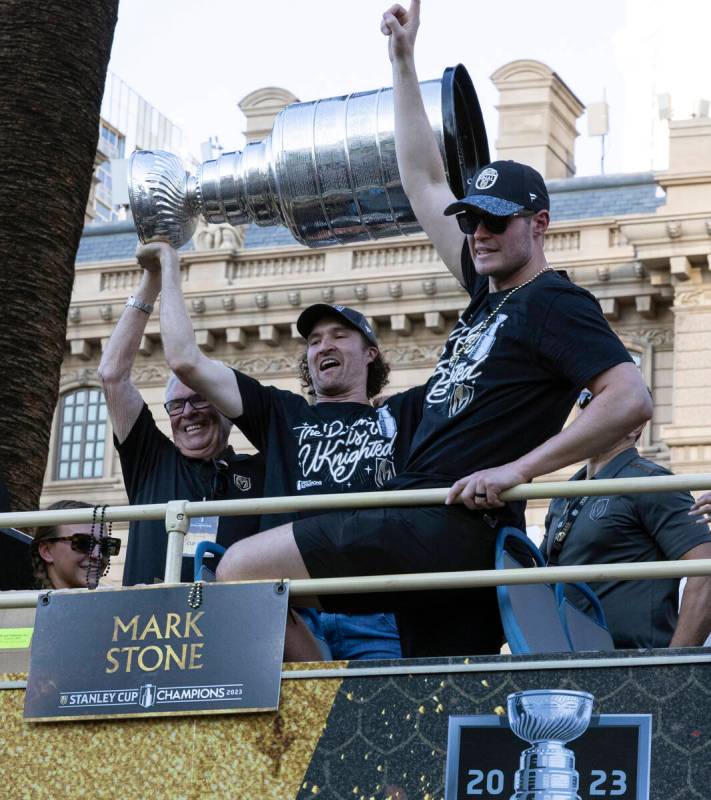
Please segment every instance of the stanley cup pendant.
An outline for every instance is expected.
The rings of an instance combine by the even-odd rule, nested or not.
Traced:
[[[565,747],[565,743],[575,739],[584,733],[589,724],[592,710],[593,696],[586,692],[558,690],[533,690],[511,694],[508,698],[508,716],[511,730],[518,736],[533,745],[521,753],[519,768],[515,774],[514,793],[509,800],[581,800],[578,794],[579,776],[575,768],[575,757],[573,752]]]

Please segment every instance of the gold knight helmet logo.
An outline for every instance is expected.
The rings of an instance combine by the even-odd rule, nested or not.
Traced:
[[[460,383],[455,386],[450,396],[449,411],[449,418],[454,417],[461,411],[468,406],[472,399],[474,391],[472,387]]]
[[[382,458],[376,458],[375,482],[376,486],[380,488],[384,485],[385,482],[395,477],[396,472],[393,460]]]

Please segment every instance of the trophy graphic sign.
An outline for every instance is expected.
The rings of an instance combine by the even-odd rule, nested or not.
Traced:
[[[533,745],[521,753],[519,769],[516,773],[514,785],[515,791],[510,800],[580,800],[578,793],[579,777],[575,767],[575,757],[572,751],[565,747],[565,743],[575,739],[584,733],[590,722],[594,697],[586,692],[559,690],[532,690],[510,694],[507,699],[509,724],[513,733]]]
[[[653,717],[649,714],[625,713],[604,713],[591,715],[593,696],[586,692],[561,689],[535,689],[508,695],[508,716],[496,714],[450,715],[444,800],[465,800],[474,796],[487,800],[577,800],[598,797],[622,798],[626,800],[650,800],[651,732]],[[528,741],[531,746],[522,752],[521,739]],[[572,749],[566,746],[567,742],[574,742]]]
[[[243,151],[226,153],[199,166],[194,176],[187,173],[178,157],[162,151],[136,151],[131,156],[129,170],[129,200],[140,241],[166,241],[179,248],[193,235],[199,216],[212,223],[285,225],[297,240],[310,247],[375,240],[421,230],[402,188],[395,152],[393,89],[385,88],[345,96],[289,105],[277,115],[271,133],[263,141],[248,143]],[[474,172],[489,161],[488,143],[478,99],[466,69],[461,65],[446,69],[441,79],[423,82],[421,88],[425,109],[444,162],[449,183],[456,197],[462,197]]]

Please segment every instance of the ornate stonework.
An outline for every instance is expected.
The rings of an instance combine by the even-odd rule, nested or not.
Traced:
[[[383,355],[386,361],[391,367],[420,366],[425,365],[430,368],[434,366],[442,349],[443,339],[435,344],[414,344],[398,346],[387,346],[383,348]]]
[[[383,247],[376,249],[367,249],[360,251],[354,251],[352,263],[353,270],[371,270],[403,266],[414,267],[418,265],[430,265],[442,262],[434,249],[430,244],[413,246],[405,246],[394,249],[390,247]]]
[[[244,245],[245,231],[244,226],[234,227],[227,223],[216,225],[212,225],[207,223],[201,219],[193,238],[197,250],[238,250]]]
[[[75,369],[62,369],[60,376],[60,392],[66,391],[70,387],[76,387],[98,385],[99,382],[96,368],[84,368]]]
[[[673,328],[644,328],[638,327],[632,328],[619,326],[614,329],[624,341],[638,341],[662,349],[672,349],[674,342],[674,333]]]
[[[323,272],[325,265],[325,256],[320,253],[307,252],[286,256],[267,256],[259,258],[245,258],[228,264],[227,271],[227,279],[229,284],[234,284],[245,280],[279,278],[291,276],[304,276]]]
[[[703,306],[707,306],[711,307],[711,285],[704,286],[686,290],[677,290],[675,294],[675,306],[692,306],[696,307]]]
[[[547,234],[545,238],[545,251],[549,253],[568,252],[580,250],[580,232],[576,230],[572,231],[564,231],[559,233],[553,232]]]

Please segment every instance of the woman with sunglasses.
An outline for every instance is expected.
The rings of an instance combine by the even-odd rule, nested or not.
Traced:
[[[99,538],[97,527],[89,523],[74,523],[38,528],[31,549],[34,578],[39,589],[86,588],[91,573],[103,576],[107,570],[110,556],[118,554],[120,547],[120,539],[113,537]],[[72,500],[63,500],[50,505],[48,510],[91,508],[94,506],[84,502]]]

